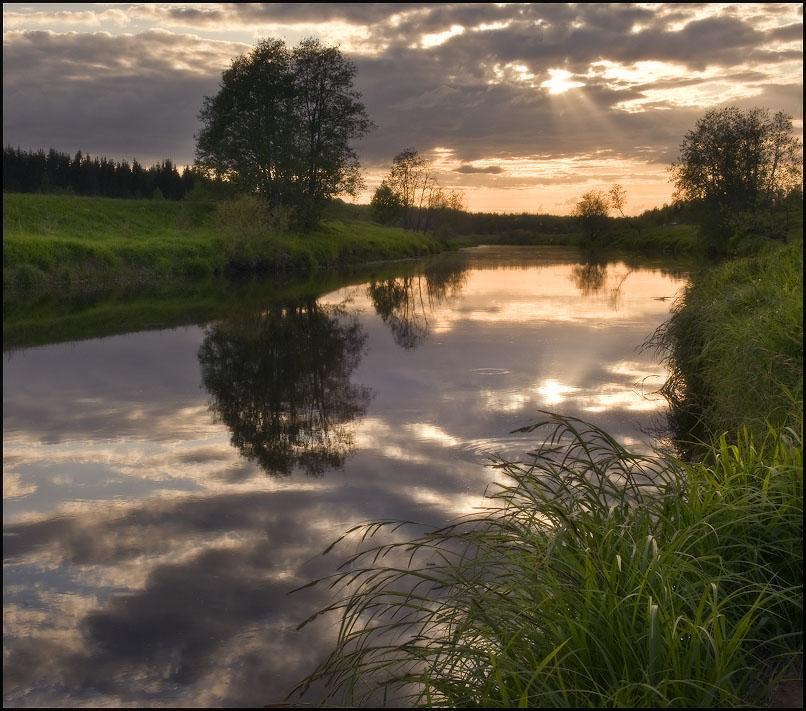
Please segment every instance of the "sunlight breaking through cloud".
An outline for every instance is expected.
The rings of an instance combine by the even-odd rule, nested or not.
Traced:
[[[545,81],[540,84],[541,88],[547,88],[550,94],[561,94],[573,88],[584,86],[584,82],[571,81],[572,73],[565,70],[557,69],[549,69],[548,72],[551,76],[551,79]]]
[[[420,46],[424,48],[438,47],[453,37],[464,33],[464,27],[460,25],[452,25],[449,30],[437,33],[423,35],[420,41]]]

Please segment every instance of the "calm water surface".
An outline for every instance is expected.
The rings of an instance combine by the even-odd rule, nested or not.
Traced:
[[[559,249],[484,247],[437,259],[413,275],[356,285],[313,299],[245,308],[207,325],[136,333],[8,352],[4,354],[4,704],[8,706],[257,706],[278,702],[331,649],[337,620],[325,619],[298,632],[297,624],[330,600],[318,587],[288,596],[290,590],[333,570],[341,554],[318,555],[355,522],[390,517],[438,524],[483,504],[484,491],[498,474],[486,466],[490,453],[523,458],[536,436],[509,433],[538,420],[542,409],[581,417],[601,426],[630,447],[647,450],[653,442],[647,432],[662,419],[663,402],[654,394],[666,375],[654,356],[637,348],[668,315],[672,298],[685,283],[686,273],[660,265],[592,264]]]

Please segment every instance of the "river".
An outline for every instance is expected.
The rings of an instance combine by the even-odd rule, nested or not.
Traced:
[[[314,297],[246,302],[209,322],[6,350],[3,370],[4,706],[258,706],[282,702],[286,693],[322,659],[334,642],[337,620],[324,618],[298,631],[299,622],[330,601],[326,589],[291,590],[334,570],[344,550],[320,556],[332,541],[358,522],[389,517],[438,525],[480,506],[498,473],[488,465],[491,454],[520,459],[534,446],[535,434],[512,434],[550,411],[582,418],[602,427],[629,448],[647,452],[663,425],[665,402],[656,394],[666,375],[655,354],[639,346],[668,316],[674,297],[688,280],[686,270],[659,259],[594,261],[562,248],[477,247],[434,259]]]

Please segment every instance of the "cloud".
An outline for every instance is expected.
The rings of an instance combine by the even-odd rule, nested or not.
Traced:
[[[78,149],[119,159],[137,158],[146,164],[168,157],[181,163],[192,162],[194,151],[193,135],[198,129],[197,116],[203,96],[215,93],[220,73],[233,57],[249,48],[238,43],[210,41],[153,30],[137,35],[58,33],[43,31],[17,31],[4,34],[4,141],[26,148],[51,147],[71,153]]]
[[[6,28],[35,25],[79,25],[99,26],[103,23],[109,22],[122,26],[128,25],[131,17],[125,11],[117,9],[111,9],[100,12],[84,11],[70,11],[66,10],[53,12],[38,11],[27,12],[3,11],[3,23]]]
[[[258,37],[271,33],[293,44],[308,33],[340,44],[359,68],[356,86],[378,128],[356,146],[364,167],[372,174],[385,172],[393,155],[411,144],[426,153],[439,146],[451,148],[458,162],[453,176],[470,175],[461,165],[497,164],[499,158],[582,155],[601,150],[652,165],[666,159],[706,107],[752,100],[802,117],[801,102],[793,100],[792,89],[802,92],[802,17],[798,7],[772,4],[751,6],[587,4],[262,4],[192,5],[136,4],[124,9],[131,34],[119,34],[124,18],[100,13],[11,14],[4,37],[4,141],[23,147],[86,151],[149,163],[168,156],[181,165],[192,161],[202,98],[216,92],[221,73],[235,56],[249,51]],[[562,70],[576,88],[552,95],[541,85]],[[74,27],[103,28],[105,32],[57,32],[41,30],[50,21]],[[423,37],[440,36],[441,42],[423,48]],[[477,178],[495,179],[499,174],[476,172]]]
[[[777,27],[767,31],[766,36],[769,41],[776,41],[798,43],[802,43],[803,37],[803,27],[801,23],[792,23],[786,25]]]
[[[372,25],[387,22],[394,16],[417,10],[422,5],[402,3],[391,4],[325,3],[320,6],[308,3],[238,3],[226,5],[192,6],[153,4],[134,4],[127,10],[133,17],[158,21],[177,26],[204,28],[213,26],[217,28],[252,27],[264,25],[286,25],[317,24],[336,21],[357,25]]]
[[[499,166],[494,166],[478,167],[468,164],[464,164],[455,170],[456,172],[466,174],[475,174],[479,173],[484,174],[501,174],[504,170]]]

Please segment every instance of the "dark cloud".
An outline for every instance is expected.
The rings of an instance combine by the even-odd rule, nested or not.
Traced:
[[[195,148],[193,135],[197,129],[197,115],[204,95],[215,93],[220,76],[220,68],[198,69],[216,58],[208,46],[188,47],[187,39],[165,32],[153,32],[135,36],[113,36],[103,33],[89,35],[74,33],[22,32],[6,38],[4,45],[3,123],[4,142],[27,148],[56,148],[70,153],[78,150],[120,159],[136,159],[148,163],[167,157],[176,160],[192,161]],[[238,45],[227,43],[224,48],[235,49]]]
[[[639,61],[672,61],[697,69],[712,65],[730,66],[743,60],[743,53],[760,45],[764,39],[764,33],[757,31],[735,18],[710,18],[691,22],[682,30],[673,33],[664,26],[654,25],[635,33],[631,31],[632,22],[611,22],[602,24],[598,15],[578,26],[571,23],[543,26],[520,22],[503,29],[457,35],[439,47],[430,50],[431,60],[441,65],[465,70],[482,62],[521,63],[534,72],[563,67],[585,72],[591,62],[607,59],[629,64]]]
[[[803,26],[799,23],[792,23],[767,31],[766,35],[768,40],[783,41],[791,42],[800,41],[803,39]]]
[[[467,174],[479,173],[486,174],[501,174],[504,170],[499,166],[495,166],[477,167],[465,164],[456,169],[456,172]]]

